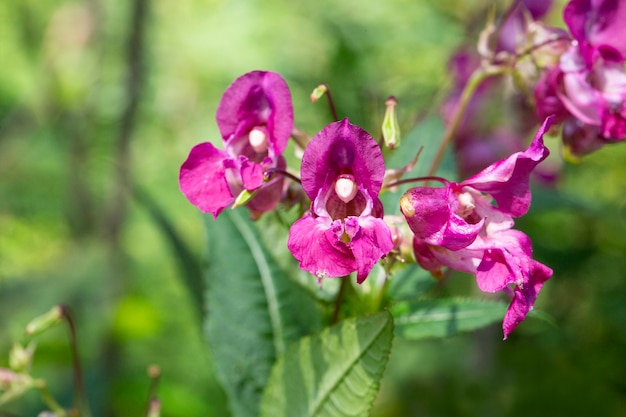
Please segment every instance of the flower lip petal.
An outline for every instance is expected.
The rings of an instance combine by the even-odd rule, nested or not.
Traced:
[[[225,165],[232,161],[225,152],[216,148],[209,141],[197,145],[192,148],[188,157],[181,167],[179,175],[179,186],[181,191],[191,203],[198,207],[201,211],[212,213],[215,218],[226,207],[234,201],[234,197],[230,189],[226,176],[226,170]]]
[[[323,219],[307,215],[295,222],[291,227],[288,240],[288,249],[299,262],[301,268],[315,275],[319,278],[329,278],[345,276],[356,270],[354,256],[346,243],[338,239],[336,235],[344,229],[340,220],[335,221],[330,224],[325,223]]]
[[[346,233],[350,236],[351,240],[349,246],[353,254],[355,260],[357,275],[357,283],[362,283],[366,278],[373,267],[378,261],[393,249],[393,242],[390,230],[386,223],[381,219],[370,216],[365,216],[361,218],[349,217],[345,223]]]

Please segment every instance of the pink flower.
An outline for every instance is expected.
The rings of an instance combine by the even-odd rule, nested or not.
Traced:
[[[391,232],[383,219],[383,210],[378,194],[381,188],[385,171],[383,156],[378,144],[366,131],[344,119],[327,126],[311,140],[304,152],[301,169],[301,177],[303,189],[312,202],[310,211],[291,226],[288,242],[288,248],[299,262],[301,268],[321,278],[338,277],[357,271],[357,280],[360,284],[366,278],[373,266],[393,248]]]
[[[564,8],[563,17],[571,33],[581,46],[585,60],[592,61],[596,50],[601,47],[609,47],[621,54],[622,60],[626,59],[626,24],[626,3],[620,0],[571,0]]]
[[[543,143],[543,135],[549,128],[553,118],[547,118],[527,150],[514,154],[491,165],[482,171],[460,183],[443,180],[444,186],[440,188],[418,187],[408,190],[400,201],[401,209],[414,235],[414,249],[417,261],[423,268],[437,273],[445,266],[464,272],[475,274],[479,288],[486,292],[504,291],[513,297],[503,323],[504,338],[522,321],[530,310],[543,283],[552,276],[552,270],[532,259],[531,240],[521,232],[512,229],[514,222],[513,218],[524,215],[529,209],[531,198],[528,178],[535,167],[549,155]]]
[[[272,72],[252,71],[238,78],[227,88],[217,110],[216,119],[224,144],[224,150],[219,149],[209,142],[202,143],[194,147],[180,169],[179,180],[180,189],[190,202],[204,212],[210,212],[216,218],[223,209],[232,203],[243,190],[258,191],[247,205],[253,212],[260,213],[273,209],[280,201],[284,180],[281,176],[264,183],[264,171],[270,168],[284,169],[286,165],[283,154],[293,127],[293,111],[290,93],[287,85],[280,75]]]

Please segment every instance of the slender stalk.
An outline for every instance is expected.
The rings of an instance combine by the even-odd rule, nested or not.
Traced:
[[[148,399],[146,411],[146,417],[152,416],[155,405],[159,405],[158,402],[157,392],[161,373],[159,365],[151,365],[148,369],[148,374],[151,381],[148,394]]]
[[[299,178],[285,170],[283,170],[279,168],[268,168],[264,173],[264,177],[268,179],[266,180],[268,181],[275,175],[273,174],[278,174],[286,177],[298,183],[302,183],[301,182],[300,178]]]
[[[67,413],[53,397],[50,393],[44,380],[40,380],[37,384],[37,388],[39,389],[43,402],[49,407],[51,411],[53,411],[56,417],[67,417],[68,415]]]
[[[343,301],[347,286],[350,285],[350,276],[348,275],[340,278],[341,282],[335,301],[333,314],[330,323],[332,325],[338,323],[342,303]]]
[[[454,138],[463,116],[472,97],[479,85],[486,79],[492,76],[500,74],[504,70],[497,68],[486,70],[480,67],[474,71],[464,88],[452,120],[447,126],[442,140],[426,176],[433,176],[441,163],[446,150]]]
[[[327,98],[330,110],[335,122],[339,120],[335,105],[330,90],[327,85],[326,98],[327,96]]]
[[[86,394],[84,387],[83,377],[75,326],[73,318],[71,313],[67,306],[61,306],[63,317],[68,325],[70,342],[70,346],[72,354],[73,380],[74,386],[74,408],[82,417],[90,417],[91,415]]]
[[[396,181],[386,185],[386,188],[390,188],[405,184],[408,184],[418,182],[424,182],[437,181],[445,184],[450,182],[444,178],[436,176],[426,176],[424,177],[420,177],[404,179]]]

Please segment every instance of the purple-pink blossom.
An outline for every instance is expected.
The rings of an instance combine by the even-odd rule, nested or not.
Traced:
[[[555,114],[559,123],[567,121],[567,141],[564,133],[564,142],[567,154],[575,158],[595,150],[607,143],[622,141],[626,136],[626,72],[623,67],[626,57],[626,27],[623,22],[626,17],[626,5],[623,1],[609,0],[571,0],[565,7],[563,15],[566,23],[574,40],[566,51],[561,54],[557,66],[546,72],[536,85],[534,92],[539,117]]]
[[[315,275],[318,279],[344,276],[356,271],[358,283],[363,282],[375,264],[394,248],[391,233],[383,219],[383,207],[378,197],[385,172],[383,156],[378,144],[366,131],[344,119],[329,125],[312,138],[304,152],[301,168],[302,187],[312,203],[309,211],[291,226],[288,242],[288,248],[299,262],[301,268]]]
[[[415,187],[406,192],[400,200],[401,209],[414,235],[414,248],[417,261],[424,268],[438,274],[443,266],[476,275],[477,283],[480,289],[487,292],[506,291],[512,298],[503,325],[505,339],[531,309],[544,282],[552,276],[552,269],[532,259],[531,241],[524,233],[512,229],[515,218],[523,215],[529,210],[531,199],[529,176],[536,166],[548,156],[548,150],[543,143],[543,136],[550,126],[553,118],[547,118],[529,147],[489,166],[477,174],[459,183],[442,180],[443,188]]]
[[[208,141],[195,146],[181,167],[179,177],[180,189],[190,202],[204,212],[212,213],[215,219],[223,209],[233,203],[238,195],[245,190],[256,193],[246,205],[252,212],[257,214],[271,210],[278,204],[282,194],[284,178],[279,175],[265,183],[264,172],[268,169],[273,168],[284,169],[286,165],[283,154],[293,127],[293,110],[290,92],[286,83],[279,74],[265,71],[255,71],[244,74],[234,81],[224,93],[216,113],[217,124],[223,140],[224,149],[218,149]]]

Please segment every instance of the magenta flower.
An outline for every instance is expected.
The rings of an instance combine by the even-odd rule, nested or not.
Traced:
[[[194,147],[180,169],[179,180],[180,189],[190,202],[204,212],[212,213],[215,219],[243,190],[258,191],[247,205],[254,213],[261,213],[273,209],[278,203],[281,197],[283,186],[283,177],[277,176],[268,182],[264,182],[264,171],[270,168],[285,169],[286,163],[282,155],[292,131],[293,123],[293,111],[290,93],[287,85],[279,74],[265,71],[252,71],[238,78],[225,91],[216,113],[217,123],[224,142],[224,150],[219,149],[209,142],[202,143]]]
[[[514,223],[513,218],[524,215],[529,209],[531,198],[528,178],[535,167],[548,156],[548,150],[543,143],[543,136],[552,123],[552,118],[548,118],[539,130],[529,148],[491,165],[477,174],[460,183],[443,180],[444,186],[440,188],[418,187],[409,190],[401,199],[401,209],[414,235],[414,249],[417,261],[423,268],[437,273],[445,266],[464,272],[475,274],[479,288],[486,292],[505,291],[513,297],[504,320],[503,327],[505,338],[525,317],[532,307],[542,284],[553,275],[549,268],[533,260],[530,239],[521,232],[512,229]]]
[[[288,242],[288,248],[299,262],[301,268],[315,275],[318,279],[344,276],[356,271],[358,283],[363,282],[375,264],[394,248],[391,233],[383,219],[383,207],[378,197],[385,171],[383,156],[378,144],[366,131],[344,119],[329,125],[312,138],[304,152],[301,169],[302,187],[312,202],[310,210],[291,226]]]
[[[626,17],[626,3],[620,0],[571,0],[564,8],[563,17],[572,35],[581,47],[584,57],[589,61],[593,61],[593,56],[596,50],[601,47],[609,47],[621,54],[621,60],[626,59]]]

